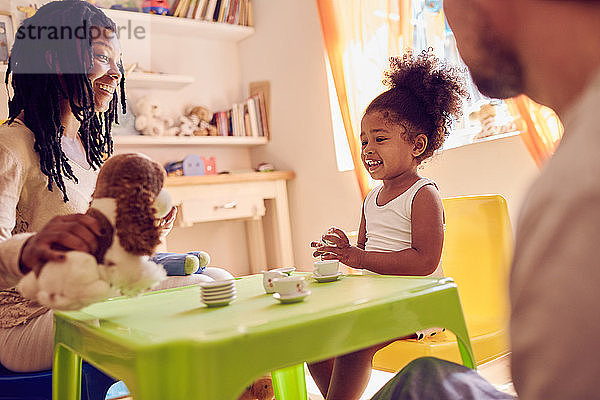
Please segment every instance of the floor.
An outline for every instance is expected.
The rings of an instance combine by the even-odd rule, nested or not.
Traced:
[[[481,375],[495,386],[498,390],[515,395],[510,375],[510,355],[507,355],[482,365],[478,367],[478,371]],[[360,400],[368,400],[384,385],[394,376],[394,374],[376,370],[373,371],[369,384]],[[308,372],[306,377],[309,400],[323,400],[316,385]],[[119,398],[125,400],[134,400],[130,397]]]
[[[483,377],[494,385],[498,390],[515,395],[510,374],[510,355],[506,355],[490,362],[483,364],[478,367],[478,371]],[[394,376],[394,374],[376,370],[373,370],[370,381],[365,392],[360,400],[368,400],[383,386]],[[324,400],[316,385],[308,373],[306,377],[307,383],[307,387],[309,394],[309,400]]]

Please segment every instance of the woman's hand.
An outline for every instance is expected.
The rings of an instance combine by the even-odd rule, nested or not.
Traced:
[[[97,248],[98,244],[97,239],[101,234],[102,229],[100,223],[94,218],[85,214],[73,214],[64,216],[57,216],[52,219],[36,234],[28,239],[22,249],[19,261],[21,272],[26,273],[33,270],[37,276],[46,262],[53,261],[59,262],[64,261],[66,252],[72,250],[93,253]]]
[[[340,229],[332,226],[322,237],[321,242],[312,242],[311,247],[317,248],[313,254],[314,257],[321,257],[322,260],[331,260],[336,259],[348,266],[355,268],[361,268],[364,251],[354,246],[351,246],[347,235]]]
[[[166,216],[161,219],[160,218],[159,225],[158,225],[161,230],[160,238],[165,238],[172,229],[177,215],[177,207],[174,206]]]

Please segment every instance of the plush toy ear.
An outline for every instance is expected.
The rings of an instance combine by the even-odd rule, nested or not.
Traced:
[[[115,224],[120,245],[129,253],[137,255],[152,255],[160,242],[160,230],[156,223],[155,214],[156,210],[153,205],[155,195],[149,190],[142,187],[141,185],[130,184],[117,195],[117,211]]]

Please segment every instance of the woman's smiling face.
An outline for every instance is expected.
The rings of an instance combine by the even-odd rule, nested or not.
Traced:
[[[94,30],[95,35],[93,36],[92,43],[93,64],[88,76],[92,85],[94,94],[95,108],[96,112],[103,112],[107,111],[115,91],[118,87],[122,76],[119,67],[121,60],[121,47],[115,33],[109,30],[103,28]]]

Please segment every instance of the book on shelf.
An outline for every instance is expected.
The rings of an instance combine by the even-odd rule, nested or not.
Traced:
[[[268,118],[267,120],[265,103],[261,93],[256,95],[251,96],[243,102],[233,104],[231,109],[215,112],[211,123],[217,126],[217,131],[220,136],[253,137],[269,137]]]
[[[176,17],[225,23],[236,25],[250,26],[252,11],[251,0],[176,0],[170,8],[169,15]]]
[[[224,19],[224,15],[226,15],[229,5],[230,0],[222,0],[221,3],[221,7],[216,21],[219,22],[225,22]]]
[[[195,13],[198,6],[199,0],[190,0],[190,2],[189,7],[185,16],[187,18],[193,18],[194,14]]]
[[[217,4],[217,0],[208,0],[207,6],[204,15],[204,20],[212,21],[214,16],[215,10]]]
[[[198,6],[193,16],[193,19],[199,20],[203,20],[205,16],[207,9],[208,4],[208,0],[198,0]]]
[[[250,96],[258,96],[259,106],[261,110],[261,118],[264,134],[267,137],[269,137],[269,115],[270,93],[270,81],[257,81],[249,83],[249,92]]]
[[[250,96],[247,100],[249,115],[251,127],[252,136],[260,136],[260,126],[258,120],[259,117],[258,112],[256,105],[255,98]]]

